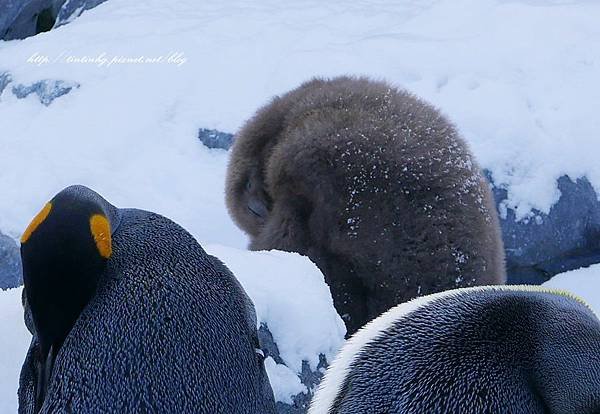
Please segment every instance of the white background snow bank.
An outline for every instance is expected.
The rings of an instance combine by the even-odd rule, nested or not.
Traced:
[[[554,179],[566,173],[576,177],[586,174],[598,190],[600,183],[600,163],[596,162],[600,121],[595,112],[600,93],[597,75],[600,63],[600,3],[593,1],[541,1],[459,0],[321,2],[308,0],[286,1],[213,0],[199,3],[193,0],[161,1],[111,0],[84,14],[73,23],[23,41],[0,42],[0,68],[12,71],[16,82],[26,83],[50,77],[78,82],[83,86],[45,108],[33,96],[18,102],[7,88],[0,100],[1,162],[0,228],[16,236],[41,201],[73,181],[91,185],[120,205],[142,205],[174,217],[202,239],[239,247],[240,235],[213,211],[222,211],[223,160],[198,147],[195,137],[198,126],[234,131],[266,100],[315,75],[362,74],[384,78],[413,91],[442,108],[461,128],[482,164],[492,170],[497,183],[509,186],[509,206],[517,207],[519,216],[525,216],[532,206],[546,212],[559,195]],[[180,51],[187,61],[183,64],[67,64],[67,57],[166,56]],[[39,66],[26,61],[37,52],[52,61]]]
[[[563,273],[555,276],[543,285],[543,286],[559,289],[563,289],[571,292],[585,300],[594,310],[600,318],[600,265],[594,265],[588,268],[583,268]]]

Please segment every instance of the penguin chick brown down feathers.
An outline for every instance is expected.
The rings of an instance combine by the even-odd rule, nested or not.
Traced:
[[[327,371],[311,403],[309,414],[391,414],[452,413],[529,414],[599,414],[600,408],[600,321],[590,308],[580,300],[564,292],[546,290],[536,286],[462,288],[419,298],[393,308],[368,324],[347,341]]]
[[[233,219],[251,237],[250,248],[254,250],[278,249],[297,252],[307,256],[321,269],[331,290],[336,309],[344,318],[350,333],[391,307],[414,297],[458,287],[504,283],[506,279],[503,248],[497,214],[489,186],[466,144],[452,124],[434,108],[411,94],[384,83],[361,78],[340,77],[330,80],[315,79],[272,101],[257,112],[238,132],[232,151],[226,182],[226,202]]]
[[[91,190],[82,186],[71,186],[57,194],[34,219],[23,235],[21,250],[24,274],[26,317],[33,339],[21,372],[19,391],[19,413],[89,412],[240,413],[275,413],[274,399],[259,352],[254,308],[238,281],[221,262],[205,253],[192,236],[175,223],[157,214],[135,209],[118,209]]]

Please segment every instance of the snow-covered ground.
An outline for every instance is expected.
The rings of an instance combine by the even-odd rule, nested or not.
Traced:
[[[22,288],[0,291],[0,409],[0,413],[15,413],[17,410],[17,394],[18,382],[21,366],[25,358],[31,340],[31,336],[25,326],[23,319],[23,312],[21,304],[21,294]]]
[[[0,42],[0,73],[9,72],[12,80],[0,95],[0,230],[17,239],[35,212],[55,193],[73,182],[88,185],[119,207],[139,207],[164,214],[187,228],[209,251],[222,258],[239,277],[256,304],[260,318],[268,322],[288,366],[269,366],[269,373],[282,381],[276,391],[281,400],[303,388],[290,374],[303,358],[313,361],[317,352],[331,353],[344,336],[317,270],[297,255],[245,253],[246,237],[235,226],[226,213],[223,194],[227,152],[204,148],[197,139],[198,128],[213,128],[232,132],[271,96],[282,93],[315,75],[363,74],[388,80],[413,91],[443,109],[462,131],[482,165],[492,171],[496,184],[508,187],[507,205],[524,218],[533,206],[545,213],[559,197],[555,179],[567,173],[573,178],[586,175],[600,191],[600,163],[596,161],[599,144],[600,119],[595,112],[600,98],[600,3],[594,0],[374,0],[342,1],[160,0],[110,0],[67,25],[22,41]],[[15,412],[17,375],[29,339],[21,320],[19,291],[0,292],[0,369],[0,412]],[[12,88],[45,80],[60,80],[75,88],[45,106],[35,94],[19,100]],[[597,285],[593,269],[555,278],[588,299],[597,307],[600,294],[582,286]],[[125,62],[140,56],[161,61],[153,63]]]
[[[493,171],[495,182],[509,186],[509,202],[524,216],[532,205],[545,212],[558,197],[555,179],[562,174],[587,175],[598,190],[600,186],[600,164],[595,159],[600,121],[595,112],[600,93],[597,75],[600,63],[600,3],[595,1],[513,0],[451,0],[323,2],[315,1],[187,0],[161,1],[110,0],[63,27],[22,41],[0,42],[0,70],[10,70],[14,84],[28,84],[47,78],[80,83],[81,87],[43,107],[34,95],[19,101],[8,86],[0,97],[1,173],[0,229],[16,237],[43,200],[64,186],[77,181],[92,186],[119,205],[138,205],[170,215],[201,239],[243,248],[244,239],[223,212],[222,187],[225,155],[203,149],[194,138],[199,126],[233,131],[270,97],[283,92],[314,75],[365,74],[404,86],[442,108],[461,128],[482,164]],[[150,64],[110,64],[112,57],[134,58],[139,56],[173,58],[174,63]],[[36,55],[50,63],[31,63]],[[93,63],[74,63],[85,58],[97,60]]]
[[[587,268],[583,268],[560,274],[555,276],[549,281],[543,284],[544,286],[556,289],[561,289],[570,291],[583,299],[595,310],[596,314],[600,316],[600,263]]]

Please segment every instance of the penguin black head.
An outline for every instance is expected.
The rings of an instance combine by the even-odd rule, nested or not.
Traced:
[[[21,240],[21,256],[23,265],[25,292],[32,314],[36,331],[42,350],[47,351],[52,344],[56,348],[61,345],[78,316],[95,292],[98,280],[103,273],[107,262],[112,253],[111,233],[118,214],[117,209],[91,190],[82,186],[71,186],[58,193],[34,218],[23,234]]]
[[[38,394],[44,389],[52,369],[52,362],[63,342],[84,308],[96,292],[97,285],[112,254],[112,244],[111,235],[118,223],[118,210],[89,188],[81,186],[71,186],[58,193],[34,218],[23,234],[21,240],[21,255],[26,299],[30,310],[39,346]]]

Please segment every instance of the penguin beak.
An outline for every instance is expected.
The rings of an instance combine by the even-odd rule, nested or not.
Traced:
[[[262,202],[256,199],[250,199],[247,206],[248,210],[254,215],[259,218],[264,220],[267,216],[268,214],[268,210],[265,204]]]

